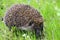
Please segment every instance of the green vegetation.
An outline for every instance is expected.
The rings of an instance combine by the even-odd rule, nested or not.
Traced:
[[[6,11],[10,6],[12,6],[13,4],[20,4],[21,3],[21,4],[27,4],[32,6],[37,9],[41,14],[43,16],[44,19],[44,35],[45,35],[44,40],[60,40],[60,0],[0,0],[0,40],[29,40],[30,39],[30,40],[35,40],[36,39],[34,35],[31,36],[29,31],[28,34],[29,36],[27,36],[23,33],[24,35],[22,36],[22,34],[20,32],[17,32],[20,35],[17,37],[15,34],[12,33],[12,31],[10,32],[2,20],[3,17],[3,18]],[[25,39],[24,38],[25,37]],[[25,36],[24,36],[25,35]]]

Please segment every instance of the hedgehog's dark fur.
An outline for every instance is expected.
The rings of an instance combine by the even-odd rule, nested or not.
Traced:
[[[42,34],[43,28],[43,19],[39,12],[33,8],[28,5],[21,4],[18,4],[14,5],[7,11],[5,16],[4,19],[5,24],[10,28],[13,26],[16,26],[18,28],[23,27],[27,27],[25,28],[30,27],[32,26],[31,31],[32,30],[34,30],[36,34],[37,38],[40,34],[41,32]],[[33,24],[34,25],[32,25],[32,24]]]

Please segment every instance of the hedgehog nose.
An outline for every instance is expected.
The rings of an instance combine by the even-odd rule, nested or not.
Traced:
[[[36,37],[37,38],[41,37],[41,33],[39,28],[37,28],[35,29]]]

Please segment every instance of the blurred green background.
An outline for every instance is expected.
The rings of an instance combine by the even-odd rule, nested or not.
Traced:
[[[5,12],[6,14],[7,9],[11,7],[10,6],[14,5],[15,4],[27,4],[34,7],[36,9],[40,12],[44,19],[44,36],[45,34],[44,40],[60,40],[60,0],[0,0],[0,40],[36,40],[36,39],[31,37],[31,39],[29,36],[24,39],[23,38],[22,36],[16,37],[14,34],[12,37],[12,32],[10,32],[2,20],[2,17],[3,19]]]

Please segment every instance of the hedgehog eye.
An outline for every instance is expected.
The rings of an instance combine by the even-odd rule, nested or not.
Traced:
[[[33,23],[33,21],[31,21],[28,26],[31,26]]]
[[[13,26],[15,26],[14,24]]]

